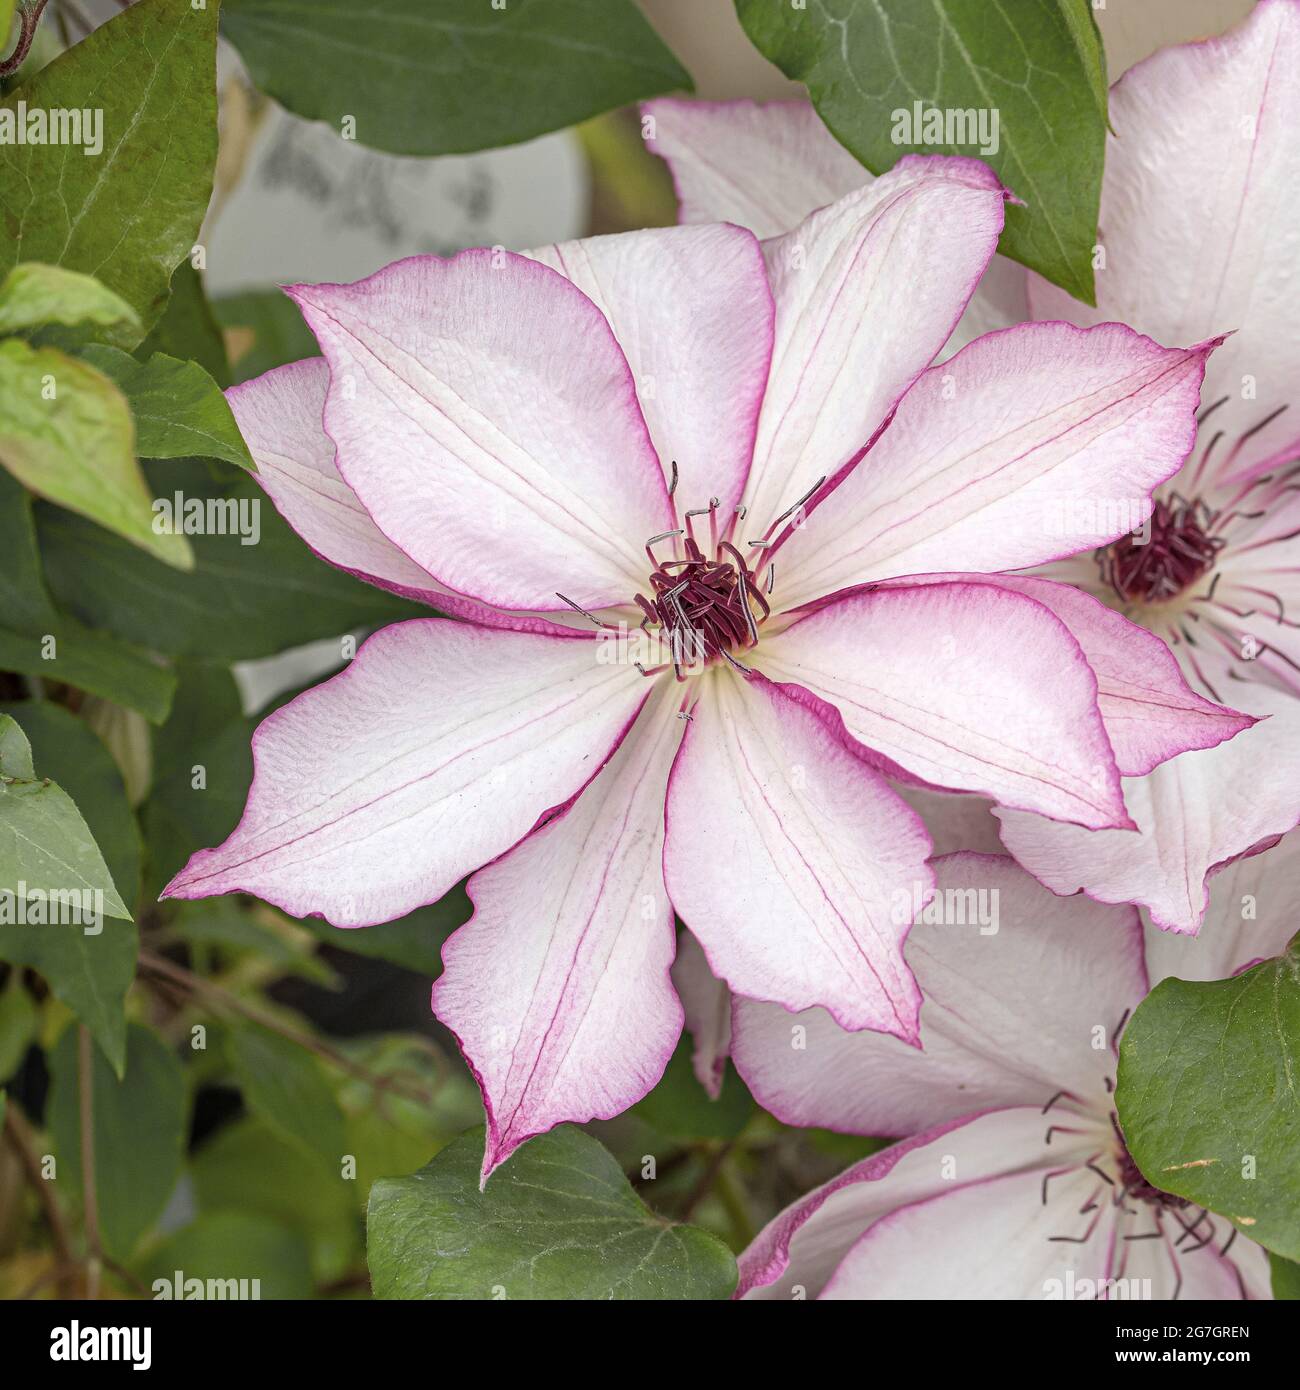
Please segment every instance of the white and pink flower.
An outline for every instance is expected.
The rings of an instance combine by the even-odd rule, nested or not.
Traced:
[[[346,671],[269,716],[254,736],[255,777],[242,821],[222,847],[198,852],[166,890],[174,898],[248,891],[290,912],[361,928],[437,900],[467,874],[476,915],[448,943],[433,1008],[456,1035],[482,1087],[489,1120],[484,1177],[523,1140],[562,1121],[616,1115],[656,1083],[681,1031],[682,1010],[670,981],[676,908],[735,991],[794,1009],[823,1006],[847,1029],[877,1029],[915,1043],[920,994],[900,950],[912,915],[896,907],[930,891],[929,838],[882,773],[989,797],[998,804],[1100,831],[1131,826],[1120,783],[1189,748],[1212,748],[1252,722],[1193,693],[1162,643],[1091,598],[1045,580],[992,584],[986,572],[1040,564],[1117,539],[1113,523],[1065,544],[1045,519],[1062,498],[1135,497],[1141,509],[1187,457],[1205,363],[1214,342],[1169,350],[1121,326],[1024,325],[976,340],[941,368],[932,368],[995,249],[1005,193],[986,167],[968,160],[914,158],[767,241],[731,224],[680,227],[567,243],[523,256],[488,250],[402,261],[354,285],[300,285],[291,291],[325,353],[232,390],[229,399],[275,505],[324,559],[455,616],[401,623],[372,636]],[[636,656],[647,633],[668,653],[653,663]]]
[[[734,999],[731,1048],[737,1067],[763,1106],[788,1123],[877,1136],[911,1136],[859,1162],[773,1219],[742,1257],[739,1295],[751,1298],[907,1299],[1269,1298],[1268,1257],[1228,1221],[1149,1185],[1126,1149],[1113,1104],[1118,1039],[1126,1020],[1151,986],[1170,973],[1190,980],[1222,978],[1285,949],[1300,881],[1300,834],[1264,854],[1239,861],[1216,879],[1207,929],[1196,939],[1143,928],[1135,908],[1053,896],[1006,856],[958,852],[936,860],[938,891],[949,908],[912,928],[905,953],[923,993],[920,1052],[876,1033],[848,1033],[821,1009],[795,1015],[773,1005]],[[976,913],[976,902],[994,903],[995,912]],[[1242,912],[1247,898],[1259,916]]]

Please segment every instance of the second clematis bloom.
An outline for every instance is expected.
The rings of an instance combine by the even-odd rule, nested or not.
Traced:
[[[1194,940],[1143,927],[1137,909],[1053,896],[1006,856],[959,852],[938,858],[936,911],[908,937],[907,956],[924,990],[922,1053],[873,1034],[845,1032],[820,1009],[796,1015],[767,1004],[733,999],[731,1048],[737,1067],[762,1105],[787,1123],[872,1135],[908,1135],[805,1196],[768,1224],[741,1258],[739,1296],[754,1299],[1254,1299],[1271,1297],[1268,1256],[1229,1221],[1149,1184],[1127,1150],[1114,1102],[1118,1042],[1130,1013],[1161,978],[1223,978],[1284,950],[1290,935],[1300,862],[1300,836],[1292,834],[1266,853],[1238,861],[1216,879],[1207,931]]]
[[[1059,497],[1147,496],[1183,462],[1209,345],[1171,351],[1120,326],[1029,325],[980,340],[940,371],[926,370],[959,319],[1001,231],[1004,190],[978,162],[915,158],[765,244],[738,226],[681,227],[592,239],[519,255],[487,250],[401,261],[354,285],[300,285],[291,291],[325,354],[234,389],[229,399],[273,502],[318,554],[352,573],[454,615],[393,625],[370,638],[346,671],[270,715],[254,736],[255,777],[241,824],[220,848],[198,852],[166,890],[174,898],[247,891],[294,913],[361,928],[438,899],[467,874],[476,915],[448,942],[433,1001],[481,1083],[489,1121],[484,1177],[522,1141],[562,1121],[614,1116],[657,1081],[682,1029],[671,978],[675,910],[693,928],[715,971],[740,993],[916,1042],[920,996],[900,950],[915,908],[932,890],[928,837],[884,771],[1096,829],[1127,826],[1120,776],[1231,737],[1250,722],[1193,694],[1161,644],[1093,601],[1041,580],[1017,592],[983,583],[980,570],[1048,562],[1063,550],[1043,511]],[[969,572],[958,580],[923,577],[941,565]]]

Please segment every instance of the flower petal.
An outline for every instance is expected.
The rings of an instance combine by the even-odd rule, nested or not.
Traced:
[[[1160,639],[1080,589],[1033,575],[917,575],[899,583],[899,587],[958,581],[1021,593],[1048,608],[1062,621],[1079,644],[1098,682],[1098,706],[1121,775],[1142,776],[1160,763],[1186,751],[1214,747],[1258,723],[1254,717],[1210,702],[1192,691],[1174,655]]]
[[[320,915],[338,926],[363,926],[389,920],[438,899],[467,873],[518,841],[545,813],[568,800],[593,777],[628,728],[647,695],[646,682],[626,666],[597,663],[597,643],[584,639],[486,630],[432,618],[393,625],[370,637],[346,670],[271,714],[253,735],[255,774],[242,820],[222,847],[197,851],[163,896],[197,898],[239,891],[251,893],[297,916]]]
[[[663,796],[684,723],[676,717],[681,696],[669,681],[652,694],[631,733],[575,803],[469,881],[475,914],[443,947],[444,973],[433,987],[433,1012],[454,1033],[482,1089],[488,1120],[483,1180],[525,1140],[560,1123],[613,1118],[645,1095],[660,1077],[681,1032],[683,1012],[668,978],[674,951],[673,913],[662,884]]]
[[[679,202],[679,220],[684,223],[730,222],[751,230],[760,238],[776,237],[798,225],[812,211],[833,202],[872,181],[873,176],[832,136],[807,100],[758,103],[751,100],[712,102],[662,98],[642,103],[643,117],[650,117],[653,123],[646,142],[649,149],[669,163]]]
[[[630,366],[651,438],[665,467],[676,460],[683,480],[677,497],[684,507],[704,507],[715,494],[728,517],[741,498],[750,463],[758,415],[767,381],[772,348],[774,308],[761,249],[752,234],[732,225],[654,229],[574,241],[527,253],[572,281],[604,313]]]
[[[995,248],[1002,225],[1005,190],[987,167],[974,160],[909,156],[872,184],[813,214],[791,232],[764,244],[776,308],[775,344],[745,500],[756,536],[824,475],[834,475],[869,443],[903,394],[948,339]]]
[[[1223,431],[1204,473],[1218,477],[1266,471],[1300,445],[1300,422],[1291,406],[1300,369],[1300,200],[1300,141],[1300,7],[1292,0],[1261,0],[1242,25],[1220,38],[1164,49],[1127,72],[1110,91],[1109,115],[1113,133],[1108,140],[1100,212],[1100,236],[1106,252],[1106,266],[1097,276],[1097,308],[1091,310],[1035,279],[1030,296],[1038,318],[1068,317],[1079,324],[1117,318],[1166,343],[1191,343],[1215,333],[1237,330],[1211,362],[1205,384],[1205,404],[1220,403],[1206,423],[1206,440]]]
[[[1208,879],[1224,865],[1300,823],[1300,791],[1293,771],[1300,761],[1300,710],[1293,699],[1254,685],[1248,690],[1251,707],[1269,716],[1232,740],[1211,749],[1184,754],[1155,768],[1146,778],[1125,780],[1124,792],[1139,833],[1100,830],[1092,833],[1013,810],[996,810],[1006,847],[1025,868],[1054,892],[1068,894],[1083,891],[1102,902],[1145,905],[1158,927],[1179,932],[1197,933],[1206,911]]]
[[[877,1221],[894,1210],[1009,1173],[1036,1171],[1041,1182],[1044,1123],[1039,1107],[1021,1107],[972,1115],[934,1128],[868,1157],[801,1199],[769,1223],[740,1258],[739,1296],[768,1299],[791,1299],[800,1287],[808,1297],[817,1297],[860,1237]],[[1049,1155],[1054,1163],[1071,1157],[1064,1149]],[[949,1242],[941,1241],[939,1251],[949,1250]]]
[[[807,99],[758,103],[748,99],[716,102],[663,98],[642,103],[643,117],[653,118],[646,145],[668,163],[677,191],[680,223],[730,222],[745,227],[764,240],[790,231],[812,212],[870,183],[875,178],[834,139]],[[1027,271],[1014,262],[995,255],[941,355],[948,355],[984,333],[1023,321],[1027,316]]]
[[[1093,1218],[1078,1214],[1103,1184],[1082,1167],[1059,1175],[1052,1184],[1052,1202],[1043,1200],[1044,1167],[970,1183],[894,1210],[875,1222],[843,1259],[819,1296],[829,1300],[971,1300],[1035,1300],[1072,1298],[1083,1280],[1091,1290],[1098,1280],[1117,1277],[1118,1215],[1113,1202],[1095,1203]]]
[[[923,900],[933,880],[925,861],[930,846],[917,819],[878,776],[817,719],[763,680],[746,682],[729,671],[718,670],[705,680],[669,784],[665,875],[672,903],[704,947],[712,970],[739,993],[799,1008],[821,1003],[847,1028],[876,1028],[913,1041],[920,999],[900,952],[911,912],[897,912],[899,897],[910,908],[914,890]]]
[[[227,399],[258,467],[256,478],[282,516],[319,557],[369,583],[487,626],[554,633],[562,627],[591,632],[591,621],[569,609],[552,614],[506,612],[456,594],[411,560],[379,530],[359,499],[338,472],[334,445],[321,424],[330,372],[324,359],[314,358],[280,367],[230,389]]]
[[[524,257],[484,250],[464,252],[448,262],[428,255],[398,262],[353,285],[299,285],[290,291],[320,343],[332,371],[324,424],[337,446],[339,470],[385,535],[450,588],[507,609],[558,609],[557,589],[587,608],[628,600],[644,578],[643,541],[672,525],[666,485],[639,406],[627,363],[602,313],[565,278]]]
[[[977,339],[948,362],[923,374],[872,448],[833,493],[826,494],[778,551],[782,605],[790,608],[861,582],[941,570],[992,572],[1029,566],[1104,544],[1139,525],[1151,514],[1151,490],[1178,470],[1194,442],[1199,388],[1210,346],[1169,351],[1115,323],[1084,331],[1067,324],[1026,324]]]
[[[921,1052],[879,1033],[847,1033],[821,1008],[796,1015],[773,1005],[738,999],[735,1004],[733,1053],[738,1070],[759,1102],[784,1123],[868,1135],[903,1135],[983,1108],[1012,1105],[1045,1105],[1065,1087],[1083,1101],[1104,1102],[1105,1079],[1114,1073],[1114,1053],[1096,1048],[1097,1029],[1108,1039],[1147,991],[1141,926],[1136,910],[1101,906],[1084,898],[1057,899],[1005,856],[959,853],[935,860],[936,894],[909,933],[904,954],[922,993]]]
[[[442,586],[383,535],[336,469],[334,446],[321,425],[330,372],[323,358],[313,358],[283,366],[228,390],[227,399],[258,469],[257,479],[281,514],[320,557],[363,580],[418,601],[435,604]]]
[[[1262,852],[1243,856],[1224,866],[1209,882],[1209,904],[1203,929],[1194,937],[1147,927],[1147,960],[1153,986],[1171,974],[1185,980],[1215,980],[1227,978],[1257,962],[1283,953],[1296,929],[1295,905],[1300,901],[1300,833],[1293,831]]]
[[[711,1098],[716,1100],[720,1096],[727,1060],[730,1054],[732,997],[726,983],[713,975],[702,947],[690,932],[683,932],[679,938],[677,956],[672,969],[672,980],[685,1013],[685,1024],[694,1041],[692,1064],[697,1079]]]
[[[850,736],[899,769],[938,788],[979,792],[1000,802],[1091,827],[1129,825],[1113,756],[1097,705],[1097,682],[1077,642],[1054,614],[1026,595],[980,583],[936,582],[852,591],[820,605],[748,654],[750,663],[772,680],[804,688],[825,711],[824,701],[837,710]]]

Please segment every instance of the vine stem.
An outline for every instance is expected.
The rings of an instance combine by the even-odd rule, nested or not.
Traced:
[[[102,1260],[95,1164],[93,1069],[94,1062],[92,1037],[84,1025],[78,1024],[78,1083],[84,1224],[87,1248],[86,1273],[86,1298],[98,1299]]]
[[[30,3],[20,3],[17,12],[20,24],[20,30],[17,45],[13,53],[6,59],[0,62],[0,78],[11,76],[21,65],[26,58],[33,42],[37,27],[48,0],[30,0]],[[0,42],[7,40],[8,34],[0,35]]]
[[[138,956],[139,967],[178,986],[194,996],[206,998],[302,1047],[382,1093],[387,1091],[425,1105],[432,1105],[433,1095],[422,1088],[403,1088],[391,1077],[380,1076],[322,1041],[285,1025],[271,1014],[256,1008],[222,986],[195,974],[165,957],[143,949]]]
[[[33,1131],[15,1100],[11,1096],[5,1109],[4,1130],[18,1157],[28,1181],[37,1194],[57,1252],[57,1266],[51,1277],[57,1278],[64,1293],[70,1292],[77,1262],[69,1227],[51,1182],[45,1180]]]

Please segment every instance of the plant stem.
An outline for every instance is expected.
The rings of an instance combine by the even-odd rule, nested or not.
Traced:
[[[19,4],[17,12],[20,23],[20,30],[17,45],[13,53],[6,59],[0,62],[0,78],[11,76],[21,65],[28,55],[43,11],[48,0],[30,0],[29,4]],[[0,42],[7,42],[8,34],[0,36]]]
[[[86,1275],[86,1298],[98,1299],[102,1259],[95,1165],[93,1090],[93,1044],[88,1028],[78,1024],[78,1080],[84,1224],[87,1248]]]
[[[53,1276],[59,1279],[61,1293],[67,1294],[72,1286],[71,1278],[77,1263],[70,1231],[52,1184],[44,1178],[34,1134],[16,1101],[11,1096],[5,1109],[4,1130],[17,1154],[28,1181],[35,1191],[41,1204],[57,1252],[57,1265]]]
[[[422,1088],[402,1088],[393,1077],[379,1076],[319,1039],[289,1027],[271,1014],[256,1008],[222,986],[195,974],[165,957],[142,949],[138,958],[139,966],[146,971],[178,985],[192,995],[206,998],[279,1035],[311,1052],[380,1092],[386,1091],[426,1105],[432,1104],[433,1095]]]

